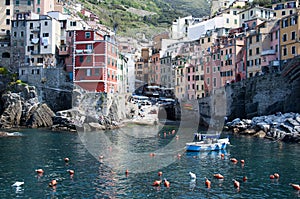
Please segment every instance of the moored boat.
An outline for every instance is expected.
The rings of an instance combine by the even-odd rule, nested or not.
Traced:
[[[211,151],[224,150],[228,144],[230,144],[228,136],[227,138],[221,138],[220,140],[219,135],[197,134],[199,133],[195,134],[195,138],[193,142],[186,143],[186,151],[193,151],[197,152],[202,151]]]

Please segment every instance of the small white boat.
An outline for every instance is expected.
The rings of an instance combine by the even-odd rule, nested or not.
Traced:
[[[195,152],[204,151],[210,151],[225,150],[227,145],[230,144],[229,139],[228,137],[220,139],[219,136],[219,135],[199,134],[195,134],[195,138],[193,142],[186,143],[186,151],[191,151]]]

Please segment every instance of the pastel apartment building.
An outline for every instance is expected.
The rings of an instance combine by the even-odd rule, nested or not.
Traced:
[[[300,51],[299,34],[299,28],[300,30],[299,23],[299,10],[298,12],[288,16],[284,17],[279,21],[280,29],[280,37],[279,35],[280,41],[280,50],[281,56],[280,60],[283,62],[283,66],[290,60],[299,55]]]
[[[60,24],[57,20],[50,17],[46,15],[38,15],[31,12],[30,16],[26,15],[21,18],[17,17],[17,19],[12,21],[12,35],[11,40],[12,52],[13,58],[16,56],[20,58],[12,61],[19,69],[20,78],[25,80],[28,73],[35,74],[40,74],[40,68],[55,67],[57,64],[57,60],[56,58],[57,54],[56,50],[59,46],[60,42]]]

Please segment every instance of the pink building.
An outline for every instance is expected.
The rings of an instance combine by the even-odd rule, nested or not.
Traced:
[[[262,44],[262,50],[261,54],[262,62],[261,61],[262,72],[267,73],[277,71],[279,71],[280,62],[279,53],[279,47],[280,49],[279,40],[279,27],[275,22],[271,21],[270,22],[266,22],[262,23],[259,27],[260,32],[263,32],[261,33],[268,36],[263,37]]]

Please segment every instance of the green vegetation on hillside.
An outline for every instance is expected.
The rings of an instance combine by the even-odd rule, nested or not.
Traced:
[[[173,20],[179,17],[184,17],[190,15],[197,17],[208,15],[209,11],[209,6],[206,0],[105,0],[101,1],[95,0],[79,0],[85,7],[95,13],[100,18],[100,23],[117,30],[117,34],[124,36],[133,36],[137,33],[144,33],[147,37],[151,37],[154,34],[165,31],[171,25]]]

